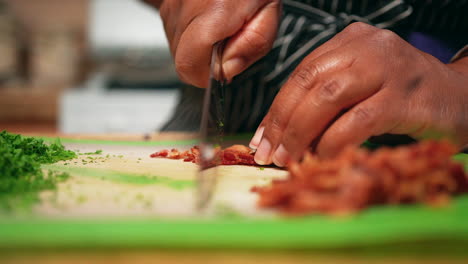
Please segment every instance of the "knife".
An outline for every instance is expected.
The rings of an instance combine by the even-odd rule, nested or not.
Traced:
[[[199,145],[200,157],[199,170],[197,174],[196,203],[196,208],[199,210],[206,208],[212,198],[214,189],[215,189],[218,176],[218,169],[217,167],[220,163],[220,159],[217,153],[220,149],[220,144],[223,136],[224,118],[224,98],[225,78],[221,64],[223,51],[225,41],[214,43],[211,56],[209,81],[209,85],[205,91],[204,99],[202,109],[202,116],[200,126],[200,141]]]

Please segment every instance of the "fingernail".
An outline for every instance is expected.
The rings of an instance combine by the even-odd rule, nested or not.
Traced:
[[[241,58],[233,58],[223,63],[223,72],[225,73],[225,77],[229,80],[233,78],[234,76],[238,74],[244,69],[245,65],[245,61]]]
[[[249,147],[253,149],[257,149],[259,145],[263,135],[264,130],[264,126],[263,126],[259,128],[258,128],[254,135],[249,144]]]
[[[271,152],[271,143],[267,140],[269,139],[263,138],[265,139],[262,139],[260,144],[257,150],[254,158],[256,163],[260,165],[267,165],[271,163],[271,161],[269,161]]]
[[[281,144],[275,152],[272,159],[275,164],[280,167],[281,167],[285,166],[290,159],[290,157],[289,153],[282,144]]]

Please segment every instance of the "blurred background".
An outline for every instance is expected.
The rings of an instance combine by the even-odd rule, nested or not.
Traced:
[[[172,63],[162,24],[157,11],[137,0],[0,0],[0,86],[0,130],[7,129],[20,132],[34,131],[48,133],[60,132],[65,133],[146,133],[158,130],[171,115],[177,99],[179,82]]]

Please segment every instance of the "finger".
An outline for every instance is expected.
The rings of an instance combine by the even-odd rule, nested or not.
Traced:
[[[278,147],[282,134],[285,129],[294,110],[320,78],[324,78],[327,74],[348,68],[352,63],[354,58],[347,53],[342,51],[337,53],[330,52],[314,60],[309,60],[307,56],[292,74],[284,86],[277,95],[268,113],[268,118],[265,118],[263,122],[264,127],[263,135],[257,150],[255,157],[256,162],[260,164],[271,164],[271,153]]]
[[[170,3],[166,3],[160,7],[160,15],[162,19],[167,39],[169,43],[169,48],[172,54],[175,58],[175,52],[181,35],[189,23],[191,21],[187,18],[191,17],[183,11],[188,10],[192,10],[183,6],[179,8],[175,6]],[[200,13],[196,13],[194,17],[198,16]],[[185,15],[181,16],[182,12]]]
[[[307,147],[317,138],[322,134],[325,130],[336,118],[341,113],[347,109],[373,95],[379,90],[382,84],[382,80],[378,74],[374,73],[368,73],[365,78],[361,78],[365,74],[364,69],[357,67],[334,74],[321,82],[313,89],[307,95],[294,111],[291,117],[288,125],[284,131],[282,137],[283,150],[275,152],[273,160],[284,165],[285,150],[290,155],[292,159],[299,159],[302,155]]]
[[[364,37],[373,33],[378,29],[374,27],[360,22],[351,24],[351,25],[308,55],[292,74],[287,82],[276,97],[268,113],[257,130],[249,145],[253,148],[258,150],[265,131],[265,127],[269,124],[268,133],[268,138],[261,151],[257,151],[258,155],[256,155],[257,161],[268,164],[271,163],[270,155],[272,146],[274,149],[277,145],[271,146],[271,142],[276,142],[280,140],[282,132],[286,126],[287,122],[297,104],[313,86],[315,77],[333,69],[337,70],[341,68],[349,67],[350,61],[347,54],[344,55],[343,61],[329,59],[329,56],[324,56],[339,48],[343,48],[356,39]],[[315,61],[322,57],[325,63]]]
[[[231,80],[235,76],[242,72],[255,62],[267,54],[271,48],[275,39],[280,18],[281,4],[277,1],[269,2],[269,3],[258,11],[252,19],[247,22],[240,31],[235,34],[229,41],[226,46],[223,57],[223,69],[227,80]]]
[[[251,140],[249,144],[249,147],[256,150],[258,147],[263,136],[263,134],[265,126],[263,124],[262,125],[263,121],[259,126]],[[266,118],[269,116],[265,117]]]
[[[346,145],[359,145],[369,138],[373,136],[381,135],[385,133],[398,133],[396,129],[399,125],[400,121],[404,119],[407,107],[405,104],[394,104],[395,96],[386,91],[382,90],[366,100],[356,105],[344,114],[328,128],[321,138],[317,146],[316,152],[323,157],[331,157],[337,155]]]
[[[175,63],[176,69],[182,81],[200,87],[207,87],[208,83],[210,63],[213,45],[218,42],[236,34],[242,27],[247,19],[247,22],[257,12],[258,8],[262,6],[258,1],[244,1],[240,4],[236,1],[214,1],[214,4],[205,9],[201,14],[196,17],[192,17],[178,40],[175,55]],[[267,2],[265,0],[260,1]]]
[[[200,19],[200,16],[204,16],[206,17],[209,12],[214,12],[212,8],[207,10],[203,5],[194,1],[187,1],[184,3],[179,3],[175,4],[169,2],[161,7],[161,12],[165,14],[163,18],[168,21],[167,24],[167,34],[170,41],[170,46],[171,52],[175,55],[181,38],[183,34],[194,21]]]
[[[235,34],[237,28],[241,26],[241,24],[229,27],[222,25],[217,17],[206,17],[206,15],[201,15],[193,20],[181,36],[176,48],[175,57],[175,62],[176,70],[182,81],[198,87],[207,87],[208,85],[209,72],[213,45],[217,42],[226,38],[231,35]]]

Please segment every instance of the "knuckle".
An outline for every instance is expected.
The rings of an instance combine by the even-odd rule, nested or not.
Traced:
[[[297,144],[301,135],[300,134],[297,128],[293,126],[288,126],[287,130],[286,128],[282,137],[282,143],[284,147],[288,150],[290,150],[294,148]]]
[[[281,6],[281,0],[270,0],[266,1],[268,2],[270,7],[273,8],[281,8],[282,4]]]
[[[252,51],[255,51],[255,53],[263,55],[267,53],[270,49],[272,45],[272,41],[268,40],[265,35],[255,30],[252,30],[247,33],[249,34],[245,34],[244,39],[247,44]]]
[[[282,119],[271,113],[271,115],[269,119],[265,124],[265,128],[264,132],[263,137],[267,138],[272,142],[278,142],[281,138],[281,136],[284,130],[285,130]]]
[[[390,30],[384,29],[380,29],[382,30],[377,30],[373,35],[374,39],[375,39],[379,42],[388,44],[392,44],[399,40],[399,38],[397,34]]]
[[[374,123],[374,117],[375,115],[373,110],[369,108],[365,107],[361,107],[357,106],[351,113],[352,115],[352,121],[357,123],[360,124],[367,125],[365,124],[370,124]]]
[[[352,34],[361,33],[372,31],[376,30],[375,29],[375,27],[363,22],[354,22],[345,28],[343,31],[344,32]]]
[[[293,83],[296,86],[305,90],[310,90],[315,78],[319,72],[318,68],[319,67],[314,64],[310,64],[305,66],[301,66],[291,75],[290,79]]]
[[[279,131],[283,130],[286,124],[286,123],[282,117],[282,111],[277,108],[273,108],[271,112],[271,116],[270,123],[271,129],[275,131]]]
[[[228,11],[232,8],[232,1],[218,0],[214,0],[210,2],[210,6],[208,8],[211,13],[216,14],[219,16],[227,17],[230,15]]]
[[[194,67],[193,63],[185,59],[182,59],[177,56],[176,57],[174,64],[175,62],[175,68],[177,72],[178,73],[182,76],[186,76],[188,75],[193,71]]]
[[[180,59],[177,55],[174,63],[175,69],[181,81],[185,83],[193,85],[197,87],[203,87],[205,86],[204,79],[203,80],[204,75],[201,68],[197,67],[193,61],[186,59]]]
[[[202,47],[210,47],[214,45],[219,39],[219,34],[217,30],[209,25],[209,24],[200,23],[200,21],[195,21],[198,19],[194,19],[192,23],[196,29],[196,30],[193,31],[195,32],[197,36],[197,40],[192,43],[194,44],[187,44],[189,45],[193,45],[196,43],[197,46]],[[191,40],[186,40],[189,41]]]
[[[342,85],[339,81],[333,79],[326,82],[318,88],[317,92],[318,94],[318,98],[320,101],[332,103],[338,103],[342,101],[344,99],[345,91],[344,85]]]
[[[269,9],[277,10],[278,16],[280,16],[281,8],[282,10],[282,5],[281,0],[264,0],[262,4],[265,5],[266,8],[271,8]]]
[[[301,133],[297,126],[289,126],[285,134],[284,141],[285,147],[294,146],[295,144],[295,142],[299,141],[300,138],[304,137],[304,134],[306,133]]]

